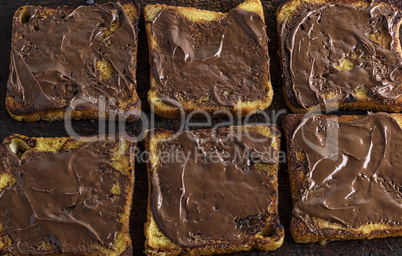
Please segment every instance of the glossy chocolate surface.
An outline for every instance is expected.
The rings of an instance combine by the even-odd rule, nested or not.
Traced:
[[[240,101],[251,101],[263,99],[267,97],[269,77],[269,70],[268,41],[263,20],[257,13],[245,11],[236,7],[222,18],[215,21],[206,21],[195,22],[186,18],[173,9],[163,9],[152,22],[152,34],[158,44],[158,48],[151,52],[153,63],[151,71],[157,82],[154,86],[157,90],[160,98],[165,98],[177,101],[181,99],[194,101],[198,103],[204,103],[208,105],[233,107]]]
[[[282,26],[282,36],[289,54],[289,68],[295,100],[300,107],[306,108],[316,104],[326,105],[328,101],[347,101],[348,97],[356,98],[352,94],[356,93],[360,88],[366,88],[365,93],[381,102],[388,102],[397,99],[402,93],[401,85],[402,79],[402,60],[397,51],[397,46],[394,41],[396,36],[395,25],[399,21],[400,11],[387,6],[370,5],[366,8],[343,4],[325,4],[301,13],[286,36],[284,34],[288,25],[286,21]]]
[[[315,230],[314,226],[309,224],[308,217],[318,217],[339,223],[348,227],[357,227],[371,223],[384,223],[394,225],[402,225],[402,175],[401,171],[402,165],[402,159],[399,155],[402,142],[402,131],[396,120],[388,114],[380,112],[368,115],[356,120],[344,122],[338,122],[332,119],[325,119],[318,116],[313,116],[303,119],[295,131],[291,141],[296,150],[305,152],[308,164],[308,170],[301,190],[301,194],[296,203],[293,210],[293,215],[304,220],[310,230]]]
[[[88,6],[80,6],[72,11],[66,8],[51,9],[44,7],[29,6],[21,12],[21,16],[14,16],[10,72],[8,83],[8,93],[17,103],[22,105],[24,109],[33,111],[64,108],[70,105],[76,105],[75,109],[85,109],[98,103],[102,97],[105,101],[104,109],[120,110],[121,99],[133,97],[133,89],[135,85],[134,63],[137,37],[132,22],[125,12],[121,4],[117,2],[108,4]],[[110,78],[106,78],[104,70],[98,66],[97,61],[107,62],[112,69]]]
[[[4,188],[0,195],[0,219],[3,229],[1,233],[10,237],[12,241],[11,247],[7,248],[8,252],[15,254],[28,254],[44,252],[51,253],[87,253],[95,243],[111,248],[115,243],[117,234],[123,228],[119,218],[124,211],[127,194],[124,192],[128,181],[114,168],[110,159],[110,149],[102,142],[91,142],[73,150],[64,150],[58,153],[28,151],[23,154],[21,159],[11,151],[10,145],[4,144],[0,148],[2,158],[0,163],[3,170],[13,176],[16,182]],[[112,187],[118,183],[123,192],[116,197],[112,191]],[[42,244],[48,244],[48,248]]]
[[[258,164],[269,163],[278,163],[278,153],[273,145],[272,139],[255,132],[248,133],[236,131],[218,130],[214,138],[208,131],[199,131],[183,132],[175,138],[159,142],[159,153],[160,165],[152,174],[152,193],[151,198],[153,216],[161,230],[175,243],[184,247],[191,247],[196,245],[212,243],[216,241],[237,241],[242,235],[254,235],[262,230],[266,224],[265,218],[269,216],[268,208],[275,200],[277,188],[273,187],[273,175],[266,171],[268,167],[258,168]]]

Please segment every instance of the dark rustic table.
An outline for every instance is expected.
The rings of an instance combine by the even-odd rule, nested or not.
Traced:
[[[261,252],[257,251],[233,254],[234,255],[331,255],[335,254],[354,255],[402,255],[402,238],[394,238],[332,242],[324,246],[317,244],[298,244],[293,241],[289,229],[292,208],[286,163],[281,163],[279,174],[279,211],[281,223],[285,228],[285,242],[278,250],[270,252]],[[68,136],[64,122],[42,122],[24,123],[13,120],[6,111],[4,102],[9,69],[9,61],[12,17],[14,12],[22,5],[31,5],[54,6],[63,5],[76,6],[93,2],[97,3],[106,2],[98,0],[71,0],[67,1],[59,0],[0,0],[0,106],[0,140],[11,134],[17,133],[29,136]],[[263,1],[268,35],[270,39],[269,50],[271,61],[271,78],[275,93],[273,103],[265,112],[270,118],[269,122],[274,122],[280,126],[285,114],[290,112],[286,106],[282,90],[281,73],[278,52],[278,43],[275,16],[276,10],[283,0]],[[137,160],[135,168],[135,188],[133,206],[130,226],[133,243],[134,255],[142,255],[144,250],[144,243],[143,226],[146,220],[147,190],[148,192],[146,165],[141,160]],[[148,60],[148,49],[142,10],[139,28],[138,67],[137,72],[138,90],[142,103],[142,109],[150,120],[152,115],[146,96],[150,86],[149,84],[150,66]],[[161,2],[171,5],[190,6],[217,11],[227,11],[239,4],[242,0],[217,1],[209,0],[183,0],[153,1],[145,0],[140,2],[142,9],[146,4]],[[73,128],[78,134],[87,136],[98,134],[100,123],[96,121],[72,121]],[[180,126],[180,120],[167,120],[156,116],[154,127],[178,130]],[[125,124],[125,130],[134,135],[139,135],[144,128],[151,128],[140,122]],[[248,120],[243,119],[235,121],[241,124],[247,122],[266,122],[266,116],[259,114],[253,116]],[[140,140],[138,146],[142,153],[144,148]],[[212,124],[228,121],[215,119]],[[282,140],[282,149],[285,150],[286,141]],[[365,112],[346,112],[350,114],[361,114]],[[114,123],[118,127],[123,127],[120,123]],[[402,5],[400,0],[394,1]],[[106,127],[110,126],[107,122]]]

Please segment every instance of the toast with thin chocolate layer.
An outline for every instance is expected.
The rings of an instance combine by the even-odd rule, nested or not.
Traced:
[[[278,155],[280,147],[280,131],[272,125],[220,127],[215,130],[201,130],[176,133],[172,131],[161,129],[149,131],[146,137],[145,142],[148,158],[147,166],[149,181],[148,211],[145,232],[146,239],[145,246],[147,255],[206,255],[247,251],[254,249],[267,251],[276,249],[282,245],[285,231],[279,221],[278,210]],[[236,152],[250,153],[246,158],[243,154],[236,159]],[[247,158],[253,155],[258,158],[253,159]],[[182,161],[185,155],[188,160]]]
[[[292,199],[294,208],[290,229],[294,240],[299,243],[319,242],[323,244],[329,241],[335,240],[368,239],[395,236],[402,236],[401,201],[401,188],[402,182],[399,170],[400,161],[395,160],[402,137],[402,114],[387,114],[382,112],[363,116],[352,115],[344,116],[289,114],[284,120],[283,127],[287,143],[288,167]]]
[[[136,70],[138,35],[139,8],[136,4],[127,1],[94,5],[80,6],[76,8],[63,6],[59,7],[23,6],[16,11],[13,18],[10,73],[7,86],[6,107],[11,116],[16,120],[30,122],[39,120],[52,121],[64,120],[65,118],[80,119],[107,119],[113,115],[131,121],[139,118],[140,114],[141,104],[136,91]]]
[[[6,138],[0,146],[0,252],[4,255],[33,255],[37,254],[66,255],[132,255],[132,245],[129,229],[129,221],[134,185],[134,163],[130,153],[136,143],[126,140],[115,141],[107,138],[101,139],[88,137],[77,140],[68,137],[48,138],[37,138],[20,135],[13,135]]]
[[[277,22],[279,37],[281,62],[283,73],[284,94],[288,107],[295,113],[330,111],[338,109],[383,111],[398,112],[402,111],[402,73],[400,68],[402,64],[402,52],[400,43],[399,30],[402,22],[401,15],[402,6],[395,1],[344,0],[340,1],[330,0],[292,0],[281,5],[277,12]]]
[[[188,7],[175,7],[158,4],[145,6],[144,11],[150,56],[151,72],[151,88],[148,94],[148,100],[154,112],[165,118],[178,118],[190,114],[194,117],[237,115],[242,116],[270,107],[273,96],[273,91],[270,79],[269,70],[268,39],[265,26],[263,8],[260,0],[248,0],[226,13],[216,12]]]

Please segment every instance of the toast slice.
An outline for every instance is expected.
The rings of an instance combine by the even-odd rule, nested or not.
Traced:
[[[277,175],[279,166],[277,156],[280,149],[280,131],[273,125],[220,127],[215,130],[200,130],[175,133],[173,131],[160,129],[149,132],[145,140],[148,159],[147,165],[149,182],[148,212],[145,227],[146,240],[145,245],[147,255],[206,255],[226,253],[256,249],[268,251],[282,246],[285,231],[279,221],[278,210],[278,180]],[[253,154],[256,158],[250,159]]]
[[[132,255],[132,247],[129,229],[129,219],[131,208],[134,185],[134,163],[129,153],[136,143],[125,140],[115,141],[106,138],[101,140],[87,137],[76,140],[67,137],[53,138],[36,138],[19,135],[13,135],[6,138],[0,146],[0,210],[0,248],[1,254],[26,255],[43,254],[62,255]]]
[[[78,119],[107,119],[111,116],[119,116],[131,121],[139,118],[141,105],[136,89],[136,68],[137,54],[139,9],[137,5],[127,1],[126,3],[120,2],[96,5],[80,6],[76,8],[66,7],[57,7],[23,6],[16,11],[13,18],[10,73],[7,86],[6,107],[11,116],[16,120],[29,122],[38,120],[55,121],[67,118]]]
[[[395,236],[402,236],[401,201],[401,188],[402,182],[400,172],[401,161],[397,160],[398,148],[402,139],[402,114],[388,114],[381,112],[364,116],[349,115],[345,116],[313,115],[291,114],[286,116],[283,126],[287,143],[288,165],[292,199],[294,206],[290,229],[294,240],[299,243],[318,242],[324,244],[330,240],[368,239]]]
[[[368,110],[398,112],[402,111],[402,73],[400,68],[402,64],[402,53],[399,35],[399,30],[402,22],[400,5],[395,7],[390,1],[346,0],[341,1],[329,0],[292,0],[281,5],[277,12],[277,21],[280,44],[280,53],[283,75],[284,93],[288,107],[295,113],[330,111],[339,109],[356,110]]]
[[[165,118],[179,118],[189,113],[194,117],[217,116],[226,116],[231,113],[237,116],[243,116],[269,107],[273,97],[273,91],[270,80],[269,70],[268,39],[265,28],[263,8],[260,0],[248,0],[226,13],[216,12],[186,7],[175,7],[158,4],[145,6],[144,11],[150,56],[151,72],[151,88],[148,94],[148,100],[154,112]]]

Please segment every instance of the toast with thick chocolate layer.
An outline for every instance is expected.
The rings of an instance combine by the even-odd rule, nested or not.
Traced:
[[[278,156],[280,148],[280,131],[273,125],[220,127],[215,130],[206,130],[186,131],[178,133],[162,129],[150,131],[145,140],[148,157],[149,192],[147,221],[145,225],[146,251],[147,255],[208,255],[256,249],[263,250],[273,250],[283,245],[284,231],[278,217]]]
[[[132,246],[129,229],[129,221],[134,185],[134,163],[130,152],[136,144],[127,140],[113,141],[109,139],[82,138],[78,140],[66,137],[54,138],[32,138],[19,135],[13,135],[6,138],[0,146],[0,251],[2,255],[51,255],[132,255]]]
[[[267,108],[271,103],[273,95],[269,72],[268,38],[266,34],[262,4],[259,0],[248,0],[226,13],[216,12],[186,7],[175,7],[158,4],[154,5],[147,5],[144,9],[150,56],[151,72],[151,88],[148,94],[148,100],[154,112],[159,115],[166,118],[179,118],[183,115],[192,113],[193,117],[218,116],[226,116],[230,113],[237,116],[243,116]]]
[[[364,116],[351,115],[345,116],[311,115],[291,114],[286,117],[283,126],[287,142],[288,168],[292,198],[294,207],[291,223],[291,232],[295,241],[301,243],[316,242],[325,243],[332,240],[367,239],[395,236],[402,236],[402,178],[400,170],[402,163],[399,156],[399,149],[402,142],[402,115],[381,112]]]
[[[53,121],[67,118],[78,119],[108,119],[111,115],[123,117],[129,121],[139,118],[141,105],[136,89],[136,71],[139,10],[138,6],[128,2],[119,2],[75,7],[57,7],[23,6],[16,11],[13,18],[10,73],[7,86],[6,107],[11,116],[16,120],[29,122],[40,120]]]
[[[356,110],[354,109],[398,112],[402,111],[402,53],[399,36],[399,30],[402,22],[401,17],[401,5],[391,1],[345,0],[340,1],[330,0],[292,0],[283,4],[277,11],[277,21],[280,44],[280,51],[283,74],[284,93],[287,104],[292,111],[296,113],[327,111],[339,109]]]

